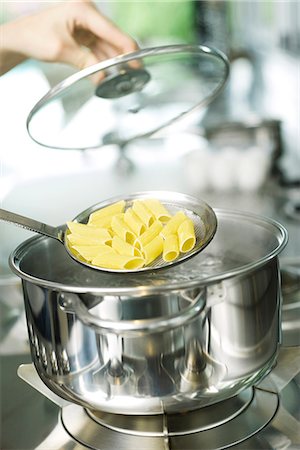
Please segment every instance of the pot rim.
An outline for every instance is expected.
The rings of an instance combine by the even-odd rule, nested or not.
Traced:
[[[47,239],[43,236],[34,236],[20,244],[11,254],[9,258],[9,265],[12,271],[24,280],[37,285],[57,291],[82,294],[91,292],[102,295],[148,295],[171,291],[176,291],[184,289],[192,289],[196,287],[206,286],[218,282],[237,276],[241,276],[259,268],[278,255],[285,247],[288,241],[288,233],[286,228],[276,220],[271,218],[256,214],[242,211],[214,208],[216,215],[220,214],[226,217],[238,217],[244,220],[250,219],[265,227],[273,227],[278,240],[278,245],[270,252],[263,257],[257,260],[252,262],[216,275],[209,275],[204,278],[196,280],[188,280],[176,282],[172,281],[172,284],[161,286],[150,285],[144,286],[144,285],[132,287],[110,287],[108,288],[96,286],[88,286],[84,287],[78,286],[74,286],[47,280],[33,276],[21,270],[20,265],[21,260],[20,255],[34,241]]]

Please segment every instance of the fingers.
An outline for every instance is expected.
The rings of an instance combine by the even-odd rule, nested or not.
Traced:
[[[128,35],[121,30],[112,22],[98,11],[94,3],[89,0],[80,0],[75,3],[71,2],[66,4],[64,10],[66,26],[60,36],[62,44],[61,47],[60,60],[74,66],[79,69],[83,69],[104,60],[109,59],[121,54],[136,51],[138,47],[137,43]]]
[[[99,61],[99,57],[89,50],[79,46],[74,43],[74,45],[70,46],[66,49],[61,57],[61,61],[71,65],[80,70],[95,64]]]
[[[114,58],[115,56],[120,55],[120,50],[113,46],[113,45],[109,44],[106,42],[98,40],[93,45],[89,47],[94,54],[100,59],[98,60]]]
[[[138,45],[132,38],[122,31],[112,22],[107,18],[101,15],[95,8],[91,7],[92,8],[88,8],[84,17],[84,22],[85,28],[90,30],[93,34],[101,40],[103,45],[108,51],[109,47],[111,52],[115,47],[117,53],[127,53],[135,51],[138,49]],[[116,56],[113,53],[112,56]]]

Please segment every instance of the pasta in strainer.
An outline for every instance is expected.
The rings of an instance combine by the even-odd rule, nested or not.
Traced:
[[[160,257],[166,262],[175,261],[181,253],[192,251],[196,243],[196,236],[193,221],[187,217],[183,211],[178,211],[173,216],[158,199],[133,200],[132,206],[127,206],[125,201],[120,201],[91,213],[86,224],[74,222],[67,222],[68,229],[67,239],[70,250],[84,261],[94,266],[107,269],[128,270],[136,270],[147,266]]]

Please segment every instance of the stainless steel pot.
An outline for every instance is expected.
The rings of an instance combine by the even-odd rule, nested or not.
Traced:
[[[287,242],[287,231],[275,221],[244,213],[217,210],[218,228],[215,238],[203,252],[190,260],[171,269],[165,269],[152,273],[127,275],[100,273],[76,264],[55,240],[43,237],[35,237],[21,244],[13,253],[10,259],[11,268],[22,278],[25,304],[32,357],[39,376],[52,391],[66,399],[92,409],[123,414],[150,414],[190,410],[214,403],[234,395],[262,378],[274,365],[280,340],[280,287],[278,255]]]

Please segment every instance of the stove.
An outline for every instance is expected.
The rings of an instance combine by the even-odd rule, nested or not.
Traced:
[[[59,421],[71,440],[88,448],[99,449],[103,450],[140,448],[144,450],[189,450],[235,448],[259,449],[272,448],[292,448],[296,445],[300,445],[300,428],[296,426],[300,418],[299,403],[300,385],[297,381],[297,376],[292,380],[278,393],[273,379],[276,371],[263,384],[246,390],[237,396],[219,403],[195,411],[170,415],[140,416],[132,417],[89,411],[74,405],[65,406],[60,410]],[[286,361],[290,357],[300,360],[298,351],[293,348],[293,352],[282,351],[281,358]],[[294,432],[291,429],[291,421],[295,426]],[[289,430],[288,436],[284,433]],[[296,413],[298,408],[298,418]]]
[[[25,408],[17,407],[3,425],[14,424],[15,439],[3,443],[3,448],[49,450],[91,449],[104,450],[130,450],[134,448],[145,450],[212,450],[230,448],[253,450],[266,449],[295,450],[300,448],[300,346],[287,347],[281,346],[277,364],[264,380],[251,388],[246,389],[236,396],[213,405],[185,413],[132,416],[89,410],[75,404],[69,403],[54,395],[40,380],[32,364],[20,365],[19,374],[29,385],[20,380],[24,397],[20,403],[26,403],[27,416],[24,412]],[[5,431],[4,439],[9,437]],[[41,420],[45,421],[41,428]],[[41,393],[37,393],[32,386]]]

